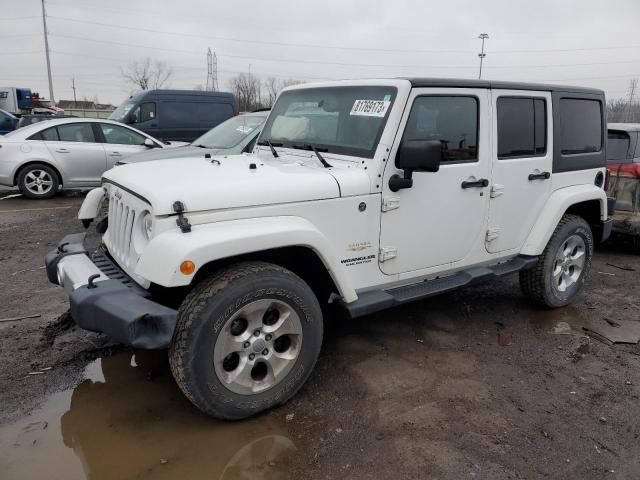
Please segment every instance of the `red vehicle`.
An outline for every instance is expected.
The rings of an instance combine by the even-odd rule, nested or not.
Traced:
[[[608,178],[607,191],[608,196],[616,199],[615,205],[613,231],[625,235],[631,236],[636,247],[640,250],[640,124],[624,123],[609,123],[608,128],[607,161]]]

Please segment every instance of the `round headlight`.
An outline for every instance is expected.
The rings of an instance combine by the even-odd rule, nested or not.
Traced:
[[[147,240],[151,238],[153,231],[153,218],[150,212],[145,212],[141,219],[141,228],[143,236]]]

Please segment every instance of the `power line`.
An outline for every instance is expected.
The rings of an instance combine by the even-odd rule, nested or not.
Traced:
[[[301,59],[268,58],[242,55],[226,54],[221,54],[222,57],[246,59],[267,62],[276,62],[343,66],[350,67],[416,68],[423,69],[423,68],[456,69],[472,69],[476,68],[472,66],[450,65],[435,65],[427,63],[419,65],[415,64],[410,65],[394,64],[379,64],[336,62],[320,61]],[[51,36],[76,40],[81,40],[123,46],[129,48],[141,48],[187,54],[200,55],[198,52],[191,50],[185,50],[153,46],[132,44],[107,40],[103,40],[77,36],[60,34],[51,34]],[[529,64],[511,65],[491,65],[491,69],[535,68],[546,68],[601,65],[624,64],[640,63],[640,60],[627,60],[625,61],[603,62],[548,64],[533,65]]]

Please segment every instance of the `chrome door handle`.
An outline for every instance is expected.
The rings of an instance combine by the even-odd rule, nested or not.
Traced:
[[[532,173],[528,175],[528,179],[529,181],[538,180],[545,180],[550,178],[550,172],[544,172],[536,173]]]
[[[69,153],[69,150],[67,149],[62,148],[54,150],[58,153]]]
[[[490,184],[489,183],[488,179],[480,179],[473,181],[469,180],[461,182],[461,187],[462,189],[473,188],[481,188],[486,187]]]

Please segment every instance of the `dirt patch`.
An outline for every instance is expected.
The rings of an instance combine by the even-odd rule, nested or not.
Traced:
[[[67,298],[59,288],[49,285],[41,267],[43,255],[65,234],[82,229],[73,217],[80,200],[66,197],[54,206],[74,208],[32,211],[15,199],[2,201],[4,210],[21,210],[20,214],[0,212],[0,295],[4,318],[37,313],[42,317],[0,324],[0,468],[3,478],[39,478],[54,470],[65,478],[257,478],[361,479],[376,478],[456,479],[557,478],[588,479],[640,477],[640,429],[637,420],[640,397],[640,345],[608,345],[586,336],[583,326],[599,322],[640,321],[640,257],[620,245],[598,249],[584,294],[569,308],[545,311],[533,308],[521,297],[516,276],[352,321],[335,319],[325,338],[322,355],[308,383],[288,404],[248,422],[220,423],[203,416],[179,392],[166,367],[166,352],[147,353],[118,348],[104,336],[79,330],[66,315]],[[17,202],[11,209],[3,202]]]

